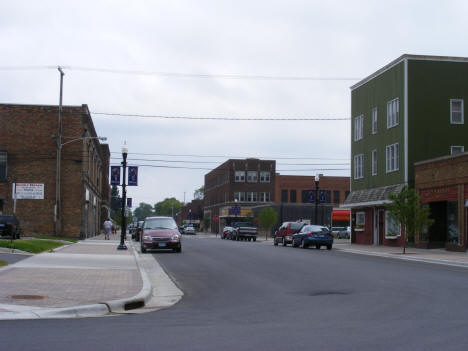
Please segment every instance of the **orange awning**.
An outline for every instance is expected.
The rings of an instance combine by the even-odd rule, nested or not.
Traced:
[[[350,219],[350,210],[333,210],[332,213],[332,221],[349,221]]]

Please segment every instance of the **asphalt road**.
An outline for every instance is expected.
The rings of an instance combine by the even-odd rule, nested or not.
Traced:
[[[169,309],[145,314],[103,318],[29,321],[0,321],[0,346],[6,350],[201,350],[205,351],[214,350],[373,350],[467,350],[468,343],[468,269],[348,254],[333,250],[300,249],[249,242],[237,242],[197,237],[184,237],[183,254],[161,253],[153,254],[186,294],[181,302]]]
[[[22,260],[31,256],[27,255],[21,254],[3,253],[0,253],[0,260],[7,262],[8,264],[12,264]]]

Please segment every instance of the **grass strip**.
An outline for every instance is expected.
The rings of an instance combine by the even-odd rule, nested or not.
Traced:
[[[0,267],[3,266],[5,266],[9,264],[5,261],[0,260]]]
[[[16,249],[32,253],[39,253],[52,250],[56,248],[64,245],[63,243],[55,241],[45,240],[16,240],[12,242],[9,240],[0,240],[0,247],[3,247],[11,249]]]
[[[76,243],[79,241],[76,239],[64,237],[49,236],[45,235],[37,235],[33,237],[37,239],[58,240],[65,241]]]

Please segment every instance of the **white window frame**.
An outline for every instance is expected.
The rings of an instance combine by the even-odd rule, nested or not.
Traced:
[[[235,182],[245,182],[245,171],[235,171]]]
[[[399,125],[399,98],[396,98],[392,100],[387,102],[387,129],[394,127]]]
[[[364,115],[360,115],[356,117],[355,116],[354,125],[354,141],[357,141],[363,139],[363,125]]]
[[[400,144],[396,143],[395,144],[387,145],[386,148],[386,173],[390,173],[392,172],[399,171],[399,145]]]
[[[454,154],[464,153],[464,146],[458,146],[452,145],[454,146],[450,146],[450,155],[456,155]],[[459,151],[454,153],[455,149],[456,150],[458,149]]]
[[[365,229],[365,212],[356,212],[356,216],[355,231],[364,231]]]
[[[373,176],[377,175],[377,150],[375,149],[373,150],[372,151],[371,157],[372,159],[372,174]]]
[[[245,200],[245,192],[234,192],[234,201],[236,200],[240,202],[244,202]]]
[[[372,134],[377,134],[377,120],[378,116],[377,112],[377,108],[376,107],[372,109]]]
[[[363,172],[364,167],[363,162],[364,164],[364,154],[354,155],[354,179],[360,179],[364,178],[364,170]]]
[[[270,183],[270,172],[268,171],[261,171],[260,174],[260,182],[265,183]]]
[[[258,172],[256,171],[247,171],[247,182],[256,183],[258,180]]]
[[[396,238],[400,236],[401,236],[401,223],[394,223],[395,221],[391,219],[389,212],[390,211],[385,211],[385,238]],[[393,225],[398,226],[398,232],[394,233],[392,229],[395,229],[391,227]],[[397,235],[392,235],[392,234],[396,234]],[[392,230],[392,232],[389,231]]]
[[[464,124],[464,100],[462,99],[450,99],[450,123],[453,124]],[[454,116],[454,112],[458,112],[461,113],[461,121],[454,121],[453,114]],[[454,111],[453,106],[454,108],[454,103],[461,103],[461,111]]]
[[[246,194],[246,198],[247,202],[257,202],[257,193],[255,192],[247,192]]]

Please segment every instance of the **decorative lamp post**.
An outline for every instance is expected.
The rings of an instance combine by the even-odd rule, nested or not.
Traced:
[[[123,168],[122,191],[122,202],[121,217],[122,221],[121,232],[121,238],[119,246],[116,248],[119,250],[127,250],[127,248],[124,242],[126,234],[126,217],[125,213],[126,197],[126,169],[127,165],[126,158],[127,160],[128,149],[126,145],[126,142],[122,147],[122,154],[123,160],[122,164]]]
[[[318,225],[318,212],[319,194],[319,175],[318,173],[315,177],[315,188],[316,186],[315,193],[315,224]]]

